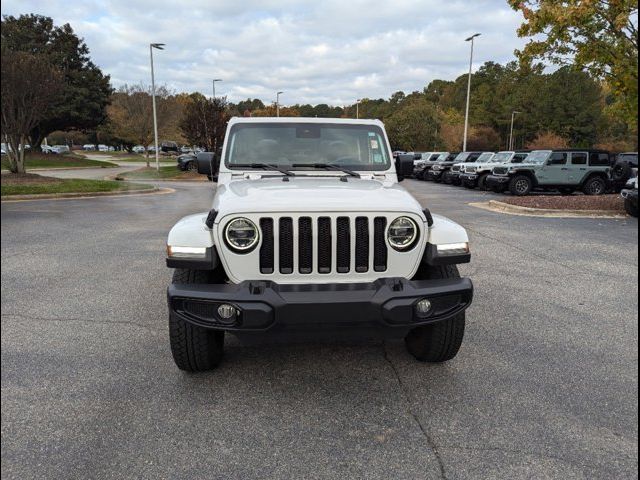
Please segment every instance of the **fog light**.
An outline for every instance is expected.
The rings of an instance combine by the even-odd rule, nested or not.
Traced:
[[[428,315],[432,308],[432,304],[430,300],[426,299],[422,299],[415,305],[416,313],[420,316],[424,316]]]
[[[223,304],[218,307],[218,315],[219,315],[221,319],[226,320],[232,319],[236,314],[236,310],[234,306],[227,304]]]

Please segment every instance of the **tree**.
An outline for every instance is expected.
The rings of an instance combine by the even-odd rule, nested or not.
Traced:
[[[389,117],[386,121],[386,127],[389,137],[390,142],[393,148],[407,150],[427,150],[431,149],[436,140],[437,116],[434,106],[423,100],[419,101],[415,101],[401,108]]]
[[[464,121],[464,117],[461,112],[460,112],[452,108],[446,111],[442,114],[443,118],[442,124],[440,130],[439,137],[440,141],[444,146],[446,150],[451,152],[460,151],[463,143]]]
[[[477,127],[472,127],[468,138],[467,147],[469,151],[496,151],[500,149],[500,136],[493,128],[486,126],[481,126]]]
[[[48,108],[58,95],[62,87],[62,74],[51,66],[47,59],[41,55],[7,50],[3,46],[1,53],[1,100],[2,136],[7,144],[7,153],[10,171],[14,173],[25,173],[25,144],[30,131],[42,121]]]
[[[214,99],[208,99],[199,93],[194,93],[189,96],[189,101],[186,105],[182,118],[179,125],[184,135],[191,144],[205,147],[207,151],[216,152],[218,147],[222,145],[227,124],[230,117],[227,110],[227,104],[226,97],[217,97]]]
[[[74,32],[70,25],[54,26],[52,18],[33,14],[17,16],[3,16],[1,24],[2,47],[12,51],[21,51],[44,56],[52,66],[60,70],[63,77],[63,86],[55,100],[48,107],[43,117],[31,133],[32,146],[39,146],[46,135],[55,130],[79,129],[84,131],[94,129],[106,119],[106,107],[112,92],[108,75],[104,75],[100,69],[90,61],[88,46]]]
[[[532,150],[555,149],[569,148],[569,145],[566,139],[552,132],[547,131],[541,133],[537,135],[535,139],[526,144],[526,148]]]
[[[624,112],[629,122],[637,128],[638,104],[638,42],[637,19],[638,9],[636,0],[508,0],[512,8],[523,13],[525,21],[518,30],[519,37],[533,37],[522,51],[516,52],[522,63],[528,64],[537,59],[544,59],[560,65],[574,65],[589,72],[593,77],[606,80],[612,87],[619,100],[620,109]]]
[[[124,144],[139,144],[146,147],[154,140],[153,113],[151,87],[141,84],[139,85],[123,85],[111,98],[111,104],[108,108],[109,127],[108,132],[112,136],[122,140]],[[162,86],[156,89],[156,108],[159,133],[160,137],[166,131],[166,127],[174,114],[170,100],[170,92]],[[147,153],[147,167],[150,166],[148,152]]]

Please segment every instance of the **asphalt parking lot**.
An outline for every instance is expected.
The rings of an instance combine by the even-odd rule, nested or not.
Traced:
[[[520,478],[637,478],[638,404],[638,224],[636,219],[549,219],[501,215],[466,205],[494,195],[410,180],[404,183],[432,212],[447,215],[469,229],[474,253],[473,262],[460,269],[476,283],[476,300],[469,312],[465,340],[457,359],[439,366],[414,362],[401,342],[346,339],[242,344],[229,337],[224,364],[215,372],[190,376],[176,369],[169,353],[165,293],[171,273],[164,265],[164,244],[168,230],[182,215],[207,210],[214,191],[206,184],[172,184],[175,194],[2,204],[2,390],[2,472],[4,478],[205,478],[244,479],[285,478],[433,478],[437,479]]]

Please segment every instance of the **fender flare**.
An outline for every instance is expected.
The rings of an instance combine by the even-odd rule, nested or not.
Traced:
[[[168,235],[167,242],[167,246],[192,247],[202,247],[206,249],[206,256],[203,258],[191,258],[183,257],[177,258],[171,257],[167,257],[166,262],[168,267],[173,268],[187,268],[197,270],[214,270],[220,263],[213,239],[212,231],[207,227],[206,222],[209,212],[203,212],[183,217],[173,226]]]
[[[422,261],[427,264],[434,266],[438,265],[457,264],[470,263],[470,253],[444,256],[438,254],[438,245],[457,244],[469,243],[468,233],[463,227],[449,219],[440,215],[432,215],[433,222],[428,231],[427,243]]]

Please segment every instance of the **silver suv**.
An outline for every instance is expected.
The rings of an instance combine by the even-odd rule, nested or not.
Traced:
[[[487,186],[497,192],[502,192],[509,190],[513,195],[522,196],[527,195],[534,190],[552,190],[559,191],[564,194],[570,194],[580,190],[589,195],[600,195],[605,193],[610,185],[610,155],[607,151],[580,149],[568,149],[566,150],[539,150],[531,152],[523,163],[498,166],[493,169],[492,175],[488,176],[486,182]]]

